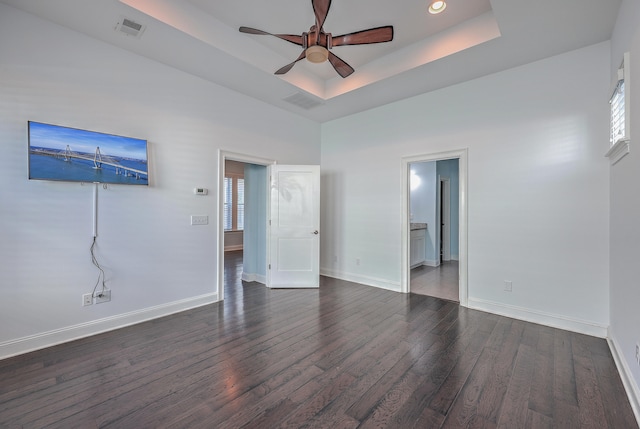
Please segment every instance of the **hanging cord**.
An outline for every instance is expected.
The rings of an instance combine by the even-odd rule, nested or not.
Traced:
[[[97,267],[99,271],[98,277],[93,291],[92,293],[92,297],[97,297],[95,296],[101,297],[104,292],[106,288],[105,279],[105,273],[103,269],[99,263],[95,255],[94,249],[96,245],[96,238],[94,235],[90,250],[93,265]],[[96,292],[101,282],[102,284],[102,288],[100,292],[96,296]]]

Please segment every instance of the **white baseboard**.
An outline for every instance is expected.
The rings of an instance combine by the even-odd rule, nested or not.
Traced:
[[[640,389],[632,374],[628,364],[620,350],[620,348],[611,330],[609,328],[609,335],[607,339],[613,358],[621,378],[637,422],[640,426]]]
[[[601,325],[591,322],[539,311],[517,306],[469,297],[468,302],[468,307],[474,309],[525,321],[584,334],[601,338],[607,338],[607,326]]]
[[[241,244],[239,245],[233,245],[225,246],[224,249],[225,252],[230,251],[244,250],[243,249],[243,245]]]
[[[267,285],[266,284],[266,275],[262,275],[253,273],[247,273],[243,272],[241,277],[242,281],[251,282],[256,282]]]
[[[326,268],[320,268],[321,275],[338,279],[362,284],[380,288],[397,292],[400,292],[401,288],[399,283],[373,277],[333,270]]]
[[[10,357],[49,347],[83,338],[132,325],[202,306],[218,302],[218,293],[212,293],[156,306],[75,325],[41,333],[0,343],[0,360]]]
[[[421,265],[432,267],[437,267],[441,265],[440,261],[436,260],[425,260]],[[452,254],[452,257],[448,260],[444,260],[444,262],[456,261],[457,262],[459,261],[457,255],[453,256]]]

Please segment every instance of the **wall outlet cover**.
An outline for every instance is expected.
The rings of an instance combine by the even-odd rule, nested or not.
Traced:
[[[87,293],[82,295],[82,305],[85,306],[89,306],[93,304],[93,297],[91,293]]]
[[[96,304],[103,303],[111,301],[111,291],[108,289],[106,289],[96,293],[95,298],[95,302]]]

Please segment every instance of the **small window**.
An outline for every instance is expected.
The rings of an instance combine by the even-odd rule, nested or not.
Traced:
[[[629,66],[630,62],[629,53],[625,53],[620,67],[617,71],[616,78],[613,83],[611,97],[609,101],[610,107],[610,149],[606,155],[610,159],[612,166],[620,161],[624,156],[630,152],[630,135],[629,104],[630,96],[629,91],[630,87],[629,80]]]
[[[239,231],[244,229],[244,179],[233,175],[224,178],[224,197],[223,220],[223,226],[225,231],[231,231],[235,230]]]
[[[626,138],[626,132],[625,127],[626,123],[625,110],[625,82],[622,78],[618,83],[610,100],[611,109],[611,132],[610,141],[611,145],[615,144],[618,141]]]
[[[629,109],[629,67],[624,66],[630,64],[629,53],[625,53],[621,64],[617,72],[616,80],[613,83],[613,88],[610,100],[610,143],[613,147],[620,140],[630,140],[628,111]]]

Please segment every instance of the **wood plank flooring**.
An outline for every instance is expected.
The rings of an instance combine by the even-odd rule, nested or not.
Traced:
[[[423,265],[410,270],[410,287],[411,293],[423,295],[427,295],[452,301],[459,302],[459,265],[457,261],[446,261],[437,267],[427,266]]]
[[[323,277],[320,290],[269,290],[257,283],[242,283],[234,254],[226,258],[226,301],[63,345],[0,361],[0,428],[467,428],[638,428],[607,345],[603,340],[463,308],[452,302],[415,294],[406,295]]]

